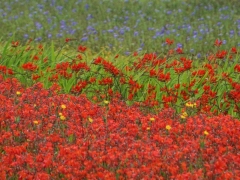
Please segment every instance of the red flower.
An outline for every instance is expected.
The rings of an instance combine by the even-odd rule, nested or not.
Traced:
[[[216,38],[214,45],[218,47],[222,45],[222,41],[221,41],[217,39]]]
[[[32,80],[36,80],[40,78],[41,77],[37,74],[33,74],[32,76]]]
[[[168,38],[167,37],[165,41],[168,45],[172,45],[174,42],[174,41]]]
[[[19,41],[14,41],[16,42],[12,41],[12,47],[17,47],[19,45]]]
[[[138,54],[138,52],[134,52],[133,55],[133,56],[137,56]]]
[[[78,46],[78,51],[81,52],[85,52],[87,48],[84,46],[80,46],[82,45]]]
[[[34,63],[28,62],[24,64],[23,63],[22,68],[25,70],[30,71],[34,71],[38,69],[38,66],[33,64]]]
[[[236,54],[237,54],[237,50],[236,47],[232,47],[231,49],[231,53]]]
[[[234,68],[235,71],[239,73],[240,73],[240,64],[236,64]]]
[[[76,40],[77,39],[66,38],[65,41],[67,43],[70,41]]]
[[[180,88],[180,84],[175,84],[174,87],[175,89],[179,89]]]
[[[7,69],[7,74],[9,75],[13,75],[14,73],[12,69]]]
[[[223,50],[222,51],[218,51],[216,54],[216,58],[222,59],[226,57],[227,53],[227,51]]]
[[[97,65],[102,63],[104,59],[102,57],[98,57],[95,59],[94,60],[93,64]]]
[[[157,75],[157,73],[155,69],[151,69],[149,72],[150,77],[153,77]]]
[[[166,82],[170,80],[171,78],[170,77],[170,73],[169,72],[165,74],[164,73],[160,73],[158,76],[158,80],[163,81],[161,82]]]
[[[179,47],[176,49],[177,54],[178,53],[179,54],[183,54],[183,49]]]
[[[38,61],[39,59],[40,58],[36,55],[35,54],[32,58],[33,60]]]
[[[70,41],[71,39],[70,38],[66,38],[65,41],[66,43]]]

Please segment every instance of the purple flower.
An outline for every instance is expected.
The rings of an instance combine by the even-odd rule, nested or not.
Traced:
[[[177,48],[182,48],[184,46],[180,43],[177,43]]]
[[[76,30],[74,29],[69,29],[68,32],[68,34],[72,34],[71,35],[75,34]]]
[[[110,33],[113,33],[115,31],[112,29],[106,30]]]
[[[89,37],[85,36],[81,38],[81,41],[84,42],[88,40],[88,38]]]
[[[134,36],[138,36],[139,35],[138,31],[135,31],[134,34]]]
[[[234,35],[234,30],[230,30],[229,34],[232,35]]]
[[[86,9],[84,10],[88,10],[89,8],[89,4],[86,4],[84,8]]]
[[[119,31],[119,34],[124,35],[125,31],[122,27]]]
[[[72,21],[71,24],[72,26],[76,26],[77,24],[77,22],[76,21]]]
[[[154,28],[149,27],[148,30],[150,31],[154,30]]]
[[[198,53],[197,56],[197,58],[201,58],[201,53]]]
[[[35,25],[38,30],[40,30],[42,27],[41,23],[37,22],[36,21]]]
[[[28,34],[24,34],[24,38],[27,39],[29,38],[29,35]]]
[[[93,18],[93,15],[89,14],[88,15],[86,19],[89,20]]]
[[[127,52],[126,50],[125,55],[129,56],[131,54],[128,50]]]
[[[59,38],[63,37],[63,34],[62,33],[58,33],[56,36]]]
[[[42,40],[42,38],[41,37],[36,37],[38,38],[34,38],[36,39],[34,40],[38,42]]]
[[[63,6],[57,6],[56,9],[61,12],[63,8]]]
[[[167,11],[168,16],[169,15],[172,14],[172,11]]]

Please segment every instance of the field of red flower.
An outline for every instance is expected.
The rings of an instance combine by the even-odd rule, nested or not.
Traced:
[[[158,56],[154,53],[145,54],[141,56],[136,53],[129,59],[118,54],[111,57],[103,56],[92,57],[85,46],[79,46],[73,55],[62,54],[63,48],[56,53],[53,46],[48,49],[42,45],[34,47],[30,44],[21,47],[17,41],[5,46],[0,57],[3,63],[0,68],[0,179],[37,179],[41,180],[50,179],[184,179],[240,179],[240,122],[238,118],[240,114],[239,107],[239,72],[238,53],[235,46],[228,51],[220,49],[221,41],[215,40],[216,51],[209,54],[203,62],[191,60],[180,47],[175,50],[171,48],[173,40],[165,39],[169,47],[167,54]]]
[[[240,179],[240,121],[228,115],[208,116],[201,114],[187,118],[185,122],[181,122],[173,116],[173,109],[166,109],[156,114],[143,114],[136,105],[130,107],[116,96],[110,102],[106,101],[98,105],[92,103],[83,95],[77,96],[58,94],[58,86],[52,86],[49,90],[43,89],[42,84],[38,83],[31,87],[25,88],[14,78],[4,79],[1,75],[0,80],[0,126],[1,130],[0,143],[0,179],[85,179],[206,179]]]

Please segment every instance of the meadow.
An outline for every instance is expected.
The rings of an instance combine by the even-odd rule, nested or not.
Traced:
[[[122,179],[239,179],[240,175],[240,61],[239,53],[240,40],[240,5],[236,0],[226,1],[204,0],[200,1],[174,0],[153,0],[149,1],[141,0],[90,0],[58,0],[47,1],[12,0],[5,2],[1,2],[0,13],[1,34],[0,45],[0,179]]]

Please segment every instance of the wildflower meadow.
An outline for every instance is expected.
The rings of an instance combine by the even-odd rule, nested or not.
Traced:
[[[240,3],[236,0],[198,0],[194,1],[182,0],[63,0],[37,1],[21,0],[0,1],[0,164],[0,180],[65,180],[94,179],[98,180],[149,179],[201,180],[205,179],[228,180],[240,180],[240,58],[239,54],[240,42]]]

